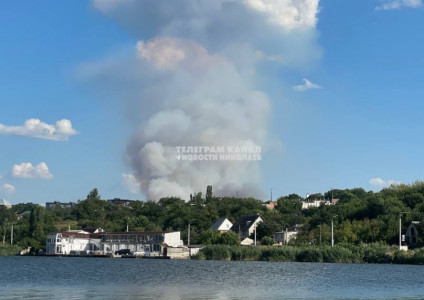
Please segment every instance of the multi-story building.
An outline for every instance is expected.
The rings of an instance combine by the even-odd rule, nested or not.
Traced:
[[[67,203],[56,201],[52,202],[47,202],[46,204],[46,208],[48,209],[58,207],[66,208],[70,208],[77,204],[76,203],[70,202],[65,202]]]
[[[67,231],[69,232],[50,233],[47,235],[46,246],[46,254],[61,254],[65,255],[88,254],[89,251],[95,251],[100,249],[101,236],[97,234],[91,234],[83,231],[79,232],[71,231]]]
[[[50,233],[47,238],[46,249],[47,254],[54,255],[61,254],[68,255],[86,253],[93,251],[98,251],[103,254],[113,254],[117,251],[127,249],[131,252],[142,252],[146,256],[167,256],[167,247],[179,247],[183,245],[181,240],[179,231],[174,231],[140,232],[136,231],[130,232],[106,232],[90,233],[83,231],[71,231],[59,233]]]

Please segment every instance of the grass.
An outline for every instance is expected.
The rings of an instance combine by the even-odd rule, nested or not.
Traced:
[[[200,250],[198,255],[193,259],[217,260],[266,261],[293,262],[315,262],[338,263],[383,263],[406,264],[424,264],[424,248],[407,251],[399,251],[396,246],[392,246],[381,243],[371,243],[373,244],[351,245],[338,245],[334,247],[324,246],[287,246],[283,247],[279,246],[264,246],[260,247],[246,246],[210,245],[206,246]]]

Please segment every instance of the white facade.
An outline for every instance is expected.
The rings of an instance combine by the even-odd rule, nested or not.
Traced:
[[[88,251],[95,251],[100,249],[100,237],[94,238],[89,234],[85,233],[71,232],[65,232],[61,233],[54,233],[48,234],[46,244],[46,253],[58,255],[59,254],[68,255],[75,254],[87,254]]]
[[[180,231],[170,232],[109,232],[111,233],[102,232],[91,234],[82,230],[73,230],[60,233],[52,233],[47,236],[46,247],[46,253],[53,255],[70,255],[87,254],[91,251],[98,251],[102,254],[115,254],[118,250],[129,249],[131,253],[142,252],[146,256],[160,256],[166,254],[165,248],[170,247],[180,247],[184,243],[180,240]]]
[[[184,245],[180,238],[180,234],[179,230],[174,232],[128,232],[102,233],[101,248],[102,252],[113,254],[120,250],[128,249],[132,252],[144,252],[144,256],[162,256],[166,247],[178,247]]]
[[[275,232],[272,237],[273,237],[274,241],[279,244],[284,244],[284,245],[288,244],[291,240],[295,239],[297,235],[297,231],[283,231],[281,232]]]
[[[250,226],[248,229],[248,235],[246,236],[249,236],[254,233],[254,230],[255,232],[257,226],[264,221],[263,220],[261,217],[258,217]]]
[[[323,204],[324,205],[331,205],[332,203],[330,201],[326,200],[316,200],[312,201],[301,201],[302,205],[302,210],[305,209],[307,209],[313,207],[319,207]]]

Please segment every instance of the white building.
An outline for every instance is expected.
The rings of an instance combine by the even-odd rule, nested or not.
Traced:
[[[66,255],[87,254],[87,251],[95,251],[100,249],[101,236],[92,235],[92,234],[81,231],[78,232],[72,231],[69,232],[51,233],[47,235],[46,246],[46,254],[61,254]]]
[[[297,236],[298,231],[301,225],[295,225],[295,226],[288,228],[287,227],[285,231],[277,232],[275,232],[272,237],[276,243],[282,245],[286,245],[296,238]]]
[[[183,245],[179,231],[170,232],[166,231],[158,231],[156,232],[121,232],[103,233],[101,241],[101,250],[107,253],[114,253],[117,251],[124,249],[128,249],[132,252],[144,252],[146,256],[157,256],[166,255],[166,247],[179,247]]]
[[[71,231],[56,233],[51,233],[47,236],[46,247],[46,253],[52,255],[70,255],[87,254],[91,251],[98,251],[103,254],[115,254],[116,251],[127,249],[131,252],[143,252],[145,256],[158,256],[167,255],[167,247],[180,247],[184,243],[180,240],[180,231],[170,232],[165,231],[155,232],[103,232],[97,229],[98,233],[92,233],[82,230],[73,230]]]
[[[256,229],[257,225],[264,221],[263,220],[258,213],[253,215],[245,215],[240,217],[237,221],[231,228],[231,230],[238,234],[241,241],[253,235]]]
[[[230,222],[227,218],[223,218],[218,220],[210,227],[210,230],[213,230],[223,232],[229,231],[233,225],[231,221]]]

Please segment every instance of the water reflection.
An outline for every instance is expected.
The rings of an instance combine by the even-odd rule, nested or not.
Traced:
[[[331,264],[251,262],[151,260],[135,259],[44,258],[40,257],[0,257],[0,276],[1,288],[0,299],[20,299],[24,298],[39,299],[214,299],[424,299],[424,266]]]

